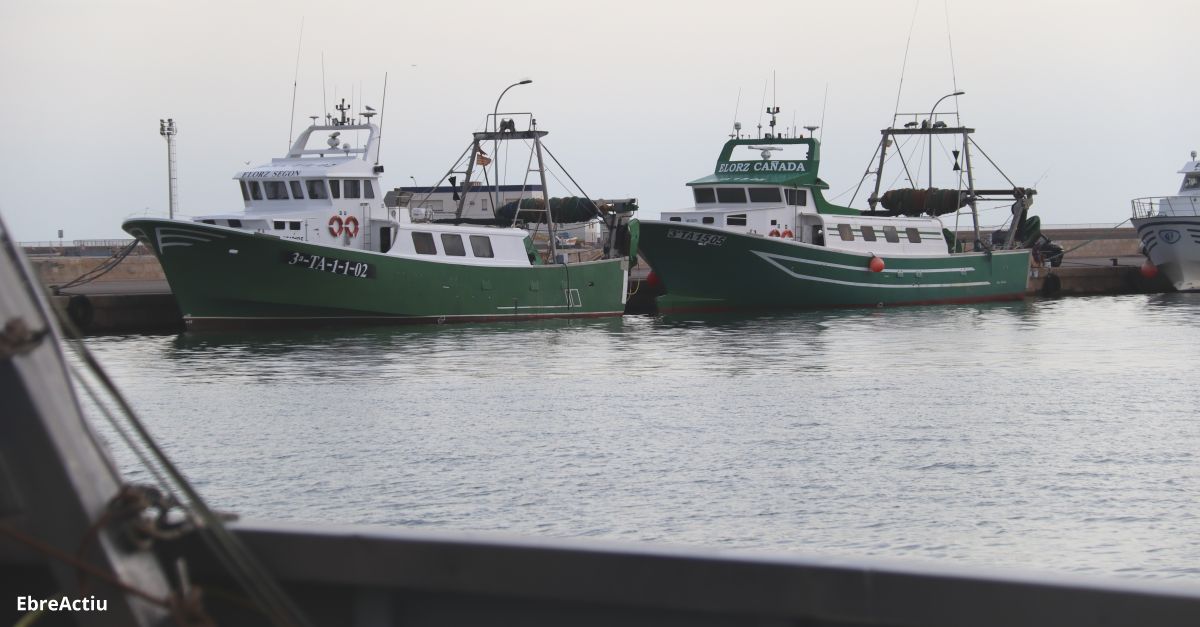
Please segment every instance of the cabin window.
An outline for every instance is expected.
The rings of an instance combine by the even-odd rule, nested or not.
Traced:
[[[238,228],[242,228],[242,221],[239,219],[228,219],[227,223],[229,227]]]
[[[374,199],[375,195],[373,187],[373,182],[370,180],[364,180],[363,183],[363,197],[367,199]]]
[[[360,198],[360,180],[349,179],[344,181],[344,194],[345,198],[352,199]]]
[[[671,217],[670,216],[669,221],[674,222],[680,222],[682,221],[681,217]]]
[[[807,195],[803,190],[793,189],[787,189],[786,191],[788,204],[798,206],[806,206],[807,202]]]
[[[202,219],[201,222],[205,224],[215,225],[216,224],[215,220],[209,219]]]
[[[906,229],[906,234],[909,242],[914,243],[918,243],[922,242],[920,233],[917,228],[910,227]]]
[[[469,237],[474,257],[481,258],[491,258],[495,256],[490,241],[490,237],[479,235],[471,235]]]
[[[837,227],[840,236],[843,241],[854,241],[854,236],[852,226],[848,224],[839,224]]]
[[[1180,191],[1186,191],[1200,189],[1200,174],[1194,173],[1190,173],[1185,176],[1183,184]]]
[[[239,184],[244,201],[250,201],[250,195],[247,187],[247,183],[244,181],[239,181]]]
[[[284,230],[285,228],[285,221],[280,221],[276,220],[278,221],[273,221],[273,228],[276,230]]]
[[[876,241],[877,239],[875,232],[874,227],[865,225],[861,227],[861,233],[864,241]]]
[[[465,250],[461,235],[455,234],[444,233],[440,236],[445,254],[451,256],[465,256]]]
[[[252,200],[262,200],[262,193],[261,188],[258,181],[253,181],[246,183],[249,187],[251,195]]]
[[[899,239],[896,227],[892,226],[886,226],[883,228],[886,241],[892,243],[898,243]]]
[[[288,195],[284,181],[264,181],[263,184],[267,200],[288,200]]]
[[[295,180],[291,180],[289,183],[293,200],[294,199],[304,199],[303,189],[300,181]]]
[[[328,199],[328,194],[326,188],[325,181],[321,179],[311,179],[306,181],[307,192],[310,199]]]
[[[706,216],[702,218],[702,223],[707,224],[713,224],[715,221],[714,217],[710,216]]]
[[[738,187],[738,188],[716,188],[718,202],[723,203],[747,203],[746,197],[745,188]]]
[[[747,226],[747,218],[746,214],[734,214],[726,216],[726,225],[731,226]]]
[[[781,202],[781,197],[779,188],[771,187],[751,187],[749,191],[750,202],[768,202],[777,203]]]
[[[301,221],[288,221],[289,230],[296,231],[301,229]]]
[[[336,179],[329,180],[330,194],[331,198],[336,199],[341,198],[341,187],[340,185],[341,181]]]
[[[412,237],[415,250],[418,254],[429,255],[436,255],[437,253],[432,233],[424,232],[413,232]]]
[[[714,189],[710,188],[693,188],[694,199],[696,204],[716,203],[716,197]]]

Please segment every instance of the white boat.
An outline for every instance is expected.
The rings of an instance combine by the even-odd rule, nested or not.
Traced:
[[[1200,290],[1200,163],[1197,159],[1197,151],[1191,151],[1191,159],[1178,172],[1184,176],[1179,192],[1174,196],[1136,198],[1132,201],[1133,213],[1132,222],[1142,243],[1142,250],[1152,264],[1170,280],[1176,289],[1181,291]]]

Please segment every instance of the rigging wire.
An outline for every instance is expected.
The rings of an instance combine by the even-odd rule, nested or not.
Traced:
[[[919,7],[920,0],[916,0],[908,34],[905,51],[903,58],[900,78],[898,86],[896,99],[893,116],[893,124],[898,114],[899,106],[909,50],[911,45],[911,40]]]

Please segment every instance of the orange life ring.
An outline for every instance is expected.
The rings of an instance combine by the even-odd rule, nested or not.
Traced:
[[[769,237],[779,237],[780,233],[778,229],[773,228],[768,234]]]
[[[359,226],[357,219],[353,216],[349,216],[345,218],[344,225],[345,230],[349,238],[354,238],[358,234]]]
[[[334,237],[340,236],[343,230],[343,223],[341,217],[337,215],[333,215],[328,222],[329,233]]]
[[[790,229],[786,229],[782,232],[781,237],[786,238],[792,238],[794,237],[794,233]]]

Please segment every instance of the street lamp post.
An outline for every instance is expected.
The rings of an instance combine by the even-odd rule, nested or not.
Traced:
[[[934,124],[933,119],[934,113],[938,105],[947,98],[964,95],[965,91],[958,91],[951,94],[948,94],[937,100],[931,110],[928,121],[929,128],[932,130]],[[929,187],[932,188],[932,147],[933,137],[931,133],[929,140],[929,162],[928,166],[929,176]]]
[[[499,192],[499,188],[498,167],[499,163],[498,154],[498,139],[494,139],[493,146],[493,158],[494,170],[492,210],[494,214],[498,210]],[[509,89],[517,86],[529,84],[533,82],[531,79],[524,79],[505,88],[500,94],[494,107],[493,118],[493,132],[498,132],[498,107],[502,99]]]

